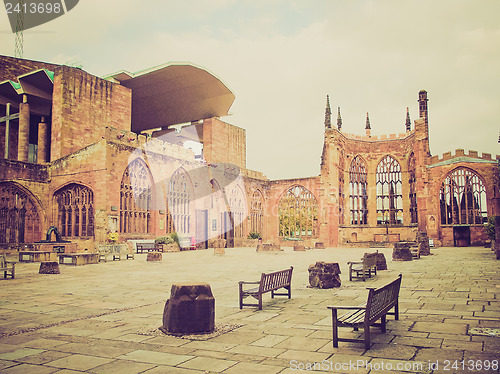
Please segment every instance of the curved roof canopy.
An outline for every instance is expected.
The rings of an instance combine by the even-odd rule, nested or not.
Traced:
[[[134,74],[122,71],[107,77],[120,82],[120,84],[132,90],[132,131],[137,132],[177,124],[197,121],[203,119],[228,115],[229,110],[235,98],[234,94],[215,76],[203,69],[189,64],[168,64]]]

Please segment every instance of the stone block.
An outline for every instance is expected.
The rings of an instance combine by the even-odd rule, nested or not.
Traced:
[[[224,255],[226,253],[225,248],[221,247],[214,247],[214,254],[219,255]]]
[[[162,259],[162,253],[160,252],[148,252],[147,255],[147,261],[161,261]]]
[[[410,249],[411,243],[409,242],[395,242],[394,245],[393,253],[392,258],[393,261],[412,261],[413,258]]]
[[[304,244],[300,243],[296,243],[298,244],[294,244],[294,251],[304,251],[306,250]]]
[[[416,240],[419,246],[419,252],[421,256],[425,256],[430,255],[430,252],[429,239],[426,231],[419,231],[416,236]]]
[[[377,270],[387,270],[387,264],[385,256],[383,253],[377,252]]]
[[[313,265],[310,265],[308,269],[309,273],[309,283],[311,287],[323,289],[327,289],[341,286],[341,282],[339,274],[341,273],[340,268],[338,263],[315,262],[317,263]]]
[[[167,334],[180,335],[192,334],[213,333],[215,324],[215,299],[212,294],[210,285],[206,284],[173,284],[171,290],[171,295],[169,300],[165,304],[163,316],[163,324],[160,330]]]
[[[56,261],[44,261],[40,263],[39,274],[60,274],[59,263]]]

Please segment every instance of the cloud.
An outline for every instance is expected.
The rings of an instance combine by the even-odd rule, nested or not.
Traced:
[[[323,126],[326,95],[330,95],[335,120],[337,106],[341,106],[344,132],[363,134],[366,112],[370,113],[373,134],[403,133],[407,106],[413,121],[418,117],[418,91],[425,88],[429,94],[431,152],[438,154],[460,147],[475,149],[481,152],[498,153],[499,105],[500,27],[496,17],[500,12],[500,2],[494,0],[474,2],[457,0],[407,2],[391,0],[322,1],[256,0],[252,1],[220,0],[209,2],[194,0],[180,2],[153,0],[146,2],[109,0],[105,2],[86,0],[65,16],[35,33],[25,34],[25,56],[50,61],[67,57],[80,59],[86,71],[102,75],[124,69],[134,72],[171,61],[187,61],[203,67],[222,79],[236,95],[231,116],[222,119],[247,130],[247,167],[265,172],[271,179],[318,175],[324,130]],[[11,45],[2,40],[0,47],[7,49]]]

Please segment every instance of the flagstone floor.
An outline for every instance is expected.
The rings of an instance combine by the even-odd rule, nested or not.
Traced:
[[[0,372],[5,373],[149,373],[193,374],[198,373],[253,373],[264,374],[305,372],[364,373],[499,373],[500,345],[500,285],[499,262],[489,248],[431,248],[432,255],[410,262],[391,261],[392,249],[379,249],[387,259],[388,269],[365,281],[349,281],[347,261],[358,261],[368,248],[331,248],[295,253],[290,247],[279,253],[256,253],[254,248],[227,249],[225,255],[214,255],[213,249],[163,254],[162,262],[146,262],[146,254],[136,254],[135,259],[81,266],[61,265],[59,275],[38,275],[39,263],[17,263],[15,279],[0,279]],[[327,305],[358,305],[367,299],[367,287],[383,286],[401,273],[403,277],[400,295],[400,321],[389,317],[387,333],[382,334],[374,327],[372,348],[367,351],[362,343],[339,343],[339,348],[333,348],[331,340],[331,317]],[[204,337],[181,338],[166,335],[157,330],[162,323],[163,309],[173,283],[203,282],[210,284],[216,302],[216,324],[222,333]],[[293,265],[292,299],[264,296],[263,310],[251,307],[238,308],[238,280],[259,280],[260,273],[284,269]],[[340,288],[323,290],[308,288],[308,266],[318,261],[339,262],[342,271]],[[359,337],[363,333],[340,328],[341,336]]]

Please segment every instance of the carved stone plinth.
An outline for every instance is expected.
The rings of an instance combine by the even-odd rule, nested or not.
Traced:
[[[425,256],[430,255],[430,249],[428,236],[426,231],[419,231],[416,236],[416,240],[419,246],[419,252],[421,256]]]
[[[177,285],[172,285],[170,298],[165,304],[163,316],[163,326],[159,329],[165,333],[177,335],[208,333],[214,332],[215,318],[215,299],[212,294],[210,285],[206,284],[179,284]]]
[[[44,261],[40,263],[39,274],[60,274],[59,263],[56,261]]]
[[[316,242],[315,245],[315,249],[325,249],[325,246],[323,242]]]
[[[310,286],[315,288],[326,289],[333,288],[341,286],[341,282],[339,274],[341,273],[340,268],[338,263],[315,262],[317,263],[309,266],[309,282]]]
[[[258,252],[277,251],[284,251],[282,250],[279,244],[269,243],[261,243],[263,244],[258,244],[256,251]]]
[[[377,270],[387,270],[387,264],[386,259],[384,254],[382,253],[377,252]]]
[[[147,255],[147,261],[161,261],[162,259],[162,253],[160,252],[148,252]]]
[[[394,246],[392,258],[393,261],[412,261],[413,258],[410,249],[411,243],[409,242],[397,242],[393,244],[395,245]]]
[[[294,251],[304,251],[306,250],[304,244],[300,243],[296,243],[298,244],[294,244]]]

